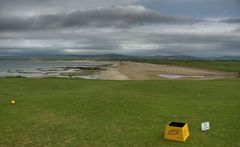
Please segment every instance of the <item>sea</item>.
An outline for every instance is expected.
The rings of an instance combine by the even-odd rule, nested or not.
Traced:
[[[48,61],[42,60],[0,60],[0,77],[26,77],[30,78],[47,77],[69,77],[67,76],[63,76],[64,74],[62,73],[69,73],[78,72],[82,70],[82,68],[91,68],[95,67],[101,69],[99,68],[105,67],[109,65],[109,63],[96,61],[78,61],[80,60],[74,61],[54,60],[46,60]],[[87,76],[76,76],[76,77],[88,79],[96,79],[97,77],[96,76],[98,75],[91,75]]]

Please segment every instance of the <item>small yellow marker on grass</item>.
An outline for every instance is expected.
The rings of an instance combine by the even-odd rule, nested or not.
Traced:
[[[16,101],[14,100],[10,100],[10,104],[14,105],[15,103],[16,105]]]

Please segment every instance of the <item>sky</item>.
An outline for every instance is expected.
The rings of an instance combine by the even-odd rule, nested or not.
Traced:
[[[139,56],[168,55],[188,55],[201,57],[216,56],[240,56],[240,0],[0,0],[0,56],[31,55],[75,55],[98,54],[121,54]]]

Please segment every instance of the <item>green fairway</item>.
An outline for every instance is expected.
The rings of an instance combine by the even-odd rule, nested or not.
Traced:
[[[105,81],[91,80],[69,79],[60,79],[56,78],[48,79],[2,78],[0,82],[0,146],[21,146],[25,145],[32,146],[123,146],[165,146],[163,147],[173,146],[240,146],[240,112],[239,108],[240,104],[240,78],[232,79],[204,81],[178,81],[170,80],[148,81]],[[171,121],[189,122],[190,136],[185,143],[169,141],[163,139],[164,125]],[[205,121],[210,121],[211,129],[206,133],[200,131],[200,123]],[[8,101],[12,99],[16,99],[16,105],[11,105]]]

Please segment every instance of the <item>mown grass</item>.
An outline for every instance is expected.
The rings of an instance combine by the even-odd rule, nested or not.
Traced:
[[[95,80],[61,79],[56,78],[44,79],[8,78],[2,78],[0,82],[0,146],[134,146],[138,147],[145,146],[162,146],[166,147],[177,146],[240,146],[239,135],[240,137],[240,113],[239,109],[240,101],[240,78],[233,79],[202,81],[167,80],[151,81],[101,81]],[[169,141],[163,139],[164,125],[171,121],[189,122],[190,136],[185,143]],[[206,133],[200,131],[200,123],[205,121],[210,121],[211,129]],[[17,102],[16,105],[10,105],[8,101],[14,98]]]
[[[215,60],[157,60],[151,59],[153,60],[133,60],[136,62],[140,62],[158,64],[171,65],[184,66],[188,67],[203,68],[207,69],[218,70],[234,72],[240,72],[240,61],[233,61]]]

